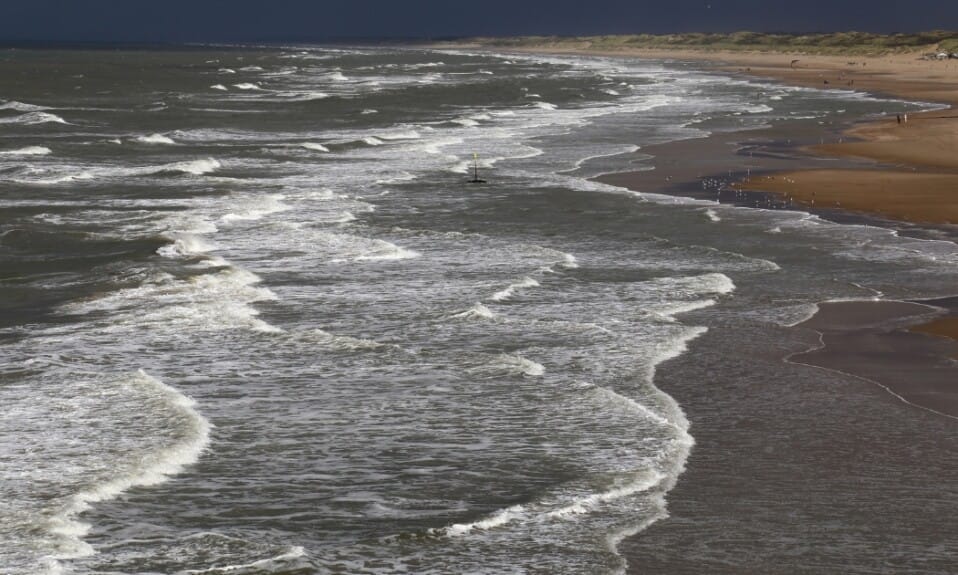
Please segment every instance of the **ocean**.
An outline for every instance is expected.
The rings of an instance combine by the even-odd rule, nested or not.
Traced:
[[[647,145],[802,121],[832,126],[864,117],[922,109],[924,105],[847,92],[790,87],[699,69],[685,62],[394,48],[266,46],[80,50],[5,50],[0,53],[0,570],[5,574],[618,573],[641,568],[643,557],[621,552],[623,540],[641,541],[670,520],[670,493],[697,456],[722,456],[697,443],[696,424],[657,376],[666,369],[688,395],[757,412],[776,402],[802,413],[804,401],[775,386],[801,375],[821,393],[842,377],[777,360],[817,344],[812,334],[791,330],[826,300],[952,296],[958,275],[958,246],[931,230],[918,238],[866,223],[835,223],[801,210],[761,209],[621,188],[592,180],[602,173],[649,169]],[[826,398],[837,414],[892,422],[920,438],[930,416],[877,392]],[[909,554],[850,544],[839,563],[822,563],[823,572],[852,572],[872,559],[901,574]],[[914,469],[913,461],[881,479],[889,499],[942,479]],[[953,498],[926,502],[909,532],[953,518]],[[922,573],[947,573],[953,553],[925,558]],[[765,392],[730,396],[726,383],[760,381]],[[747,506],[742,512],[759,532],[779,521]],[[779,540],[782,549],[808,549],[815,534]],[[781,487],[804,478],[784,471],[767,477]],[[474,168],[487,184],[469,184]],[[833,521],[832,536],[851,536]],[[675,551],[697,549],[676,538]]]

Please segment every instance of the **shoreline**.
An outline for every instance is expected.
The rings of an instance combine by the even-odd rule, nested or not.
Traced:
[[[798,324],[780,328],[807,340],[807,348],[768,354],[767,343],[754,342],[754,362],[790,367],[775,381],[755,381],[746,375],[753,367],[745,365],[738,381],[709,382],[717,391],[704,402],[693,376],[727,359],[705,347],[685,356],[686,363],[663,368],[654,382],[686,409],[698,445],[669,500],[670,521],[659,522],[641,535],[626,538],[619,547],[632,572],[701,573],[771,572],[776,560],[767,559],[743,569],[741,557],[726,557],[729,530],[753,542],[768,536],[737,522],[741,503],[810,524],[851,525],[850,530],[871,533],[875,525],[859,516],[862,505],[887,508],[881,477],[899,460],[908,464],[892,473],[910,474],[912,446],[898,443],[901,429],[908,428],[934,445],[940,436],[935,430],[953,430],[958,410],[958,297],[917,301],[865,300],[846,302],[818,302],[815,314]],[[939,155],[926,153],[935,148],[958,149],[958,117],[923,119],[931,115],[958,116],[958,111],[952,107],[911,116],[906,133],[893,117],[824,127],[814,122],[794,120],[747,132],[713,133],[706,138],[646,146],[637,152],[653,170],[601,174],[596,180],[636,191],[683,196],[768,209],[799,209],[839,223],[875,225],[923,238],[958,240],[958,220],[944,217],[928,222],[927,214],[940,216],[938,209],[958,171]],[[664,53],[608,53],[541,50],[571,55],[660,58],[693,61],[724,72],[819,88],[825,85],[816,70],[807,78],[749,70],[769,58],[780,62],[788,57],[779,54],[743,59],[741,54],[705,54],[688,51]],[[922,213],[900,212],[863,195],[855,203],[841,187],[894,172],[900,180],[890,198],[919,189],[926,179],[937,177],[945,181],[923,199]],[[914,100],[932,100],[953,106],[958,103],[957,84],[927,86],[912,78],[895,86],[882,67],[869,61],[866,67],[875,78],[856,73],[854,89]],[[825,201],[810,174],[818,172],[834,179],[833,202]],[[851,505],[836,513],[839,499],[822,506],[822,485],[832,485]],[[737,396],[765,399],[764,412],[740,411]],[[787,191],[766,186],[763,178],[787,181]],[[850,138],[849,144],[821,144],[823,128],[833,141]],[[916,141],[935,133],[935,146],[916,147]],[[801,478],[786,495],[780,485],[793,477]],[[769,469],[783,469],[780,481],[767,481]],[[857,481],[850,488],[836,469],[843,469]],[[817,544],[826,549],[833,543],[825,537]],[[863,461],[860,452],[882,455]],[[768,555],[778,547],[772,535]],[[874,477],[877,486],[861,490]],[[679,556],[670,550],[673,546],[685,550]]]
[[[958,372],[954,358],[958,356],[958,340],[932,336],[921,330],[922,326],[942,321],[953,323],[955,310],[932,305],[934,301],[861,300],[821,302],[812,317],[793,327],[818,333],[820,346],[785,356],[784,361],[828,370],[859,379],[879,387],[906,404],[947,418],[958,419],[958,387],[954,386]]]
[[[733,153],[720,152],[723,162],[714,162],[710,172],[702,162],[680,175],[680,167],[658,165],[650,172],[620,172],[598,176],[594,179],[633,190],[703,198],[700,189],[723,179],[736,205],[786,208],[795,207],[838,222],[864,222],[886,227],[901,223],[906,233],[929,227],[958,243],[958,157],[949,152],[958,148],[958,61],[920,59],[921,52],[906,52],[887,55],[825,55],[790,52],[759,52],[679,48],[666,50],[650,49],[593,50],[588,47],[551,46],[502,48],[468,43],[433,47],[474,49],[516,53],[647,58],[698,63],[709,69],[797,86],[865,92],[916,102],[939,104],[938,108],[907,115],[902,124],[894,116],[869,120],[860,118],[828,130],[830,143],[823,143],[822,125],[803,131],[796,122],[766,130],[709,135],[706,139],[761,152],[766,160],[757,162],[751,152],[747,161]],[[958,319],[943,318],[912,330],[958,341]],[[702,156],[698,150],[707,146],[687,140],[642,148],[641,153],[696,149],[682,160]],[[716,194],[724,202],[727,194]],[[712,146],[711,153],[722,147]]]

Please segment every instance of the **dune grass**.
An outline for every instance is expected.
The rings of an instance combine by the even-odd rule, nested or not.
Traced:
[[[742,31],[728,34],[692,33],[658,35],[646,34],[572,37],[544,36],[473,38],[468,41],[492,47],[515,48],[570,48],[603,51],[610,51],[634,49],[672,49],[721,50],[819,54],[875,55],[921,51],[930,53],[939,51],[958,52],[958,32],[942,31],[887,35],[858,32],[841,32],[822,34],[779,34]]]

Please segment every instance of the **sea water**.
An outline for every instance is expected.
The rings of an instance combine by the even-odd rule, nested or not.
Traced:
[[[589,180],[600,173],[650,168],[642,149],[652,144],[751,129],[799,118],[828,124],[920,106],[857,94],[793,88],[701,71],[680,62],[375,48],[267,47],[149,50],[3,51],[0,55],[0,338],[0,570],[4,573],[616,573],[627,568],[619,543],[668,517],[668,498],[695,447],[695,423],[655,380],[659,364],[677,361],[708,330],[791,325],[809,316],[822,299],[945,295],[958,277],[958,250],[952,242],[904,238],[885,228],[831,223],[804,212],[757,210],[618,188]],[[733,374],[707,368],[693,375],[702,392]],[[485,186],[465,183],[477,166]]]

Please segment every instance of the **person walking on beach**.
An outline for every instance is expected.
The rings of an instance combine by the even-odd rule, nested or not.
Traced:
[[[899,114],[896,115],[897,123],[900,124],[902,123],[901,115]]]

